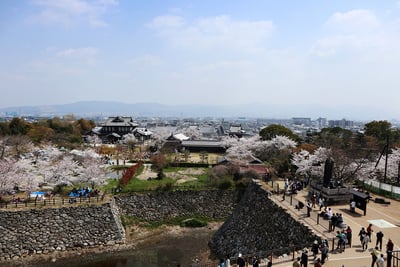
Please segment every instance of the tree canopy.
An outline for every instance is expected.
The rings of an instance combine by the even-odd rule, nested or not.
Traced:
[[[270,140],[276,137],[277,136],[285,136],[295,141],[296,141],[300,138],[295,134],[288,128],[282,125],[274,124],[272,124],[262,129],[259,134],[263,140]]]

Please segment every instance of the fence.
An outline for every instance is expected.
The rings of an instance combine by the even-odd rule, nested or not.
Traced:
[[[4,200],[0,201],[0,208],[3,209],[33,208],[48,207],[57,207],[70,206],[82,204],[90,204],[103,203],[105,195],[103,194],[102,196],[86,197],[58,197],[56,196],[48,198],[30,198],[23,200],[13,199],[15,200]]]
[[[311,246],[302,244],[304,245],[289,246],[286,250],[274,250],[262,252],[255,255],[245,255],[242,256],[246,263],[246,266],[252,266],[252,260],[254,256],[260,259],[259,267],[266,267],[271,260],[272,265],[290,262],[294,261],[296,258],[301,257],[302,252],[305,247],[308,251],[309,262],[312,259]],[[208,267],[215,266],[215,263],[194,263],[189,266],[194,267]],[[329,247],[332,247],[331,252],[335,250],[337,246],[337,238],[332,238],[328,240]],[[236,262],[238,258],[236,257],[230,257],[231,266],[237,266]]]
[[[359,184],[363,189],[377,194],[389,197],[396,199],[400,199],[400,187],[389,184],[383,183],[378,181],[368,180],[361,180]]]
[[[270,181],[266,183],[273,189],[271,191],[275,193],[278,197],[278,199],[274,198],[276,202],[281,202],[280,205],[288,207],[289,206],[294,207],[293,211],[295,216],[299,218],[303,218],[307,217],[316,223],[313,227],[319,227],[318,232],[323,232],[330,233],[336,231],[341,231],[347,227],[346,222],[346,214],[350,214],[350,207],[347,209],[343,209],[343,208],[335,210],[335,208],[331,207],[333,213],[341,213],[344,219],[343,223],[339,226],[333,226],[330,220],[325,218],[321,214],[321,209],[316,202],[312,210],[308,213],[306,205],[301,200],[296,199],[295,194],[291,194],[287,192],[284,195],[283,185],[278,182]],[[332,251],[337,247],[338,238],[334,237],[335,238],[327,238],[330,247]]]
[[[395,250],[397,251],[392,251],[391,254],[391,260],[389,264],[389,257],[387,260],[387,267],[391,267],[391,266],[395,267],[396,266],[400,266],[399,263],[400,265],[400,250]]]

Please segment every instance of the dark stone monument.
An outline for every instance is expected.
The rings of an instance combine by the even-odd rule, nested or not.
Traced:
[[[324,169],[324,175],[322,179],[322,184],[321,180],[317,181],[312,181],[311,186],[312,190],[308,193],[314,195],[317,191],[325,200],[325,204],[332,205],[342,203],[349,203],[352,196],[349,192],[349,189],[345,186],[344,186],[342,181],[334,181],[333,176],[334,160],[331,158],[327,158],[325,162]]]
[[[329,158],[327,158],[325,162],[324,171],[323,183],[323,187],[329,188],[332,180],[333,169],[334,163],[333,159]]]

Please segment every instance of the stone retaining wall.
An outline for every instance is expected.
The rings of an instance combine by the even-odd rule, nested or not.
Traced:
[[[176,191],[153,192],[145,193],[137,193],[130,195],[115,197],[116,203],[119,207],[121,213],[130,216],[146,221],[153,222],[165,221],[171,218],[179,217],[204,216],[217,219],[226,219],[234,210],[238,202],[239,197],[237,192],[230,190],[214,190],[188,191],[178,190]]]
[[[289,247],[296,246],[303,248],[309,246],[317,238],[308,227],[294,219],[283,209],[274,203],[268,196],[268,192],[262,188],[257,182],[252,182],[248,187],[245,194],[235,210],[215,234],[210,243],[210,247],[215,256],[220,257],[224,257],[228,255],[232,257],[237,257],[238,253],[245,255],[269,256],[273,250],[278,255],[290,252]]]
[[[101,206],[73,207],[68,207],[57,209],[36,209],[20,211],[0,211],[0,259],[6,259],[17,258],[31,254],[46,254],[55,251],[63,251],[73,249],[94,247],[106,245],[111,246],[124,241],[124,233],[118,226],[119,217],[115,216],[112,211],[111,204],[105,204]]]
[[[262,255],[267,251],[281,249],[283,254],[292,245],[307,246],[316,238],[307,227],[295,220],[281,208],[268,198],[268,192],[255,182],[251,182],[242,198],[239,193],[231,190],[175,191],[154,192],[115,196],[110,202],[101,206],[92,206],[68,207],[56,209],[36,209],[21,211],[0,211],[0,260],[17,258],[31,254],[39,254],[76,249],[103,246],[109,246],[124,243],[125,239],[125,232],[120,220],[121,215],[126,215],[150,222],[161,222],[176,217],[204,216],[216,219],[226,220],[210,241],[210,247],[213,253],[220,257],[228,255],[233,256],[240,252],[245,255]]]

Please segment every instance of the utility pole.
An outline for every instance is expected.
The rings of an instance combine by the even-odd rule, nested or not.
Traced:
[[[387,135],[386,144],[385,159],[385,163],[384,178],[384,183],[386,183],[387,173],[388,155],[389,157],[389,134]]]
[[[375,168],[376,169],[378,165],[380,160],[384,153],[385,153],[385,160],[384,177],[384,183],[386,182],[387,174],[387,168],[389,152],[389,134],[387,135],[386,144],[383,149],[382,152],[379,157],[376,163]],[[399,166],[399,173],[400,171],[400,164]],[[400,177],[400,174],[399,175]]]

